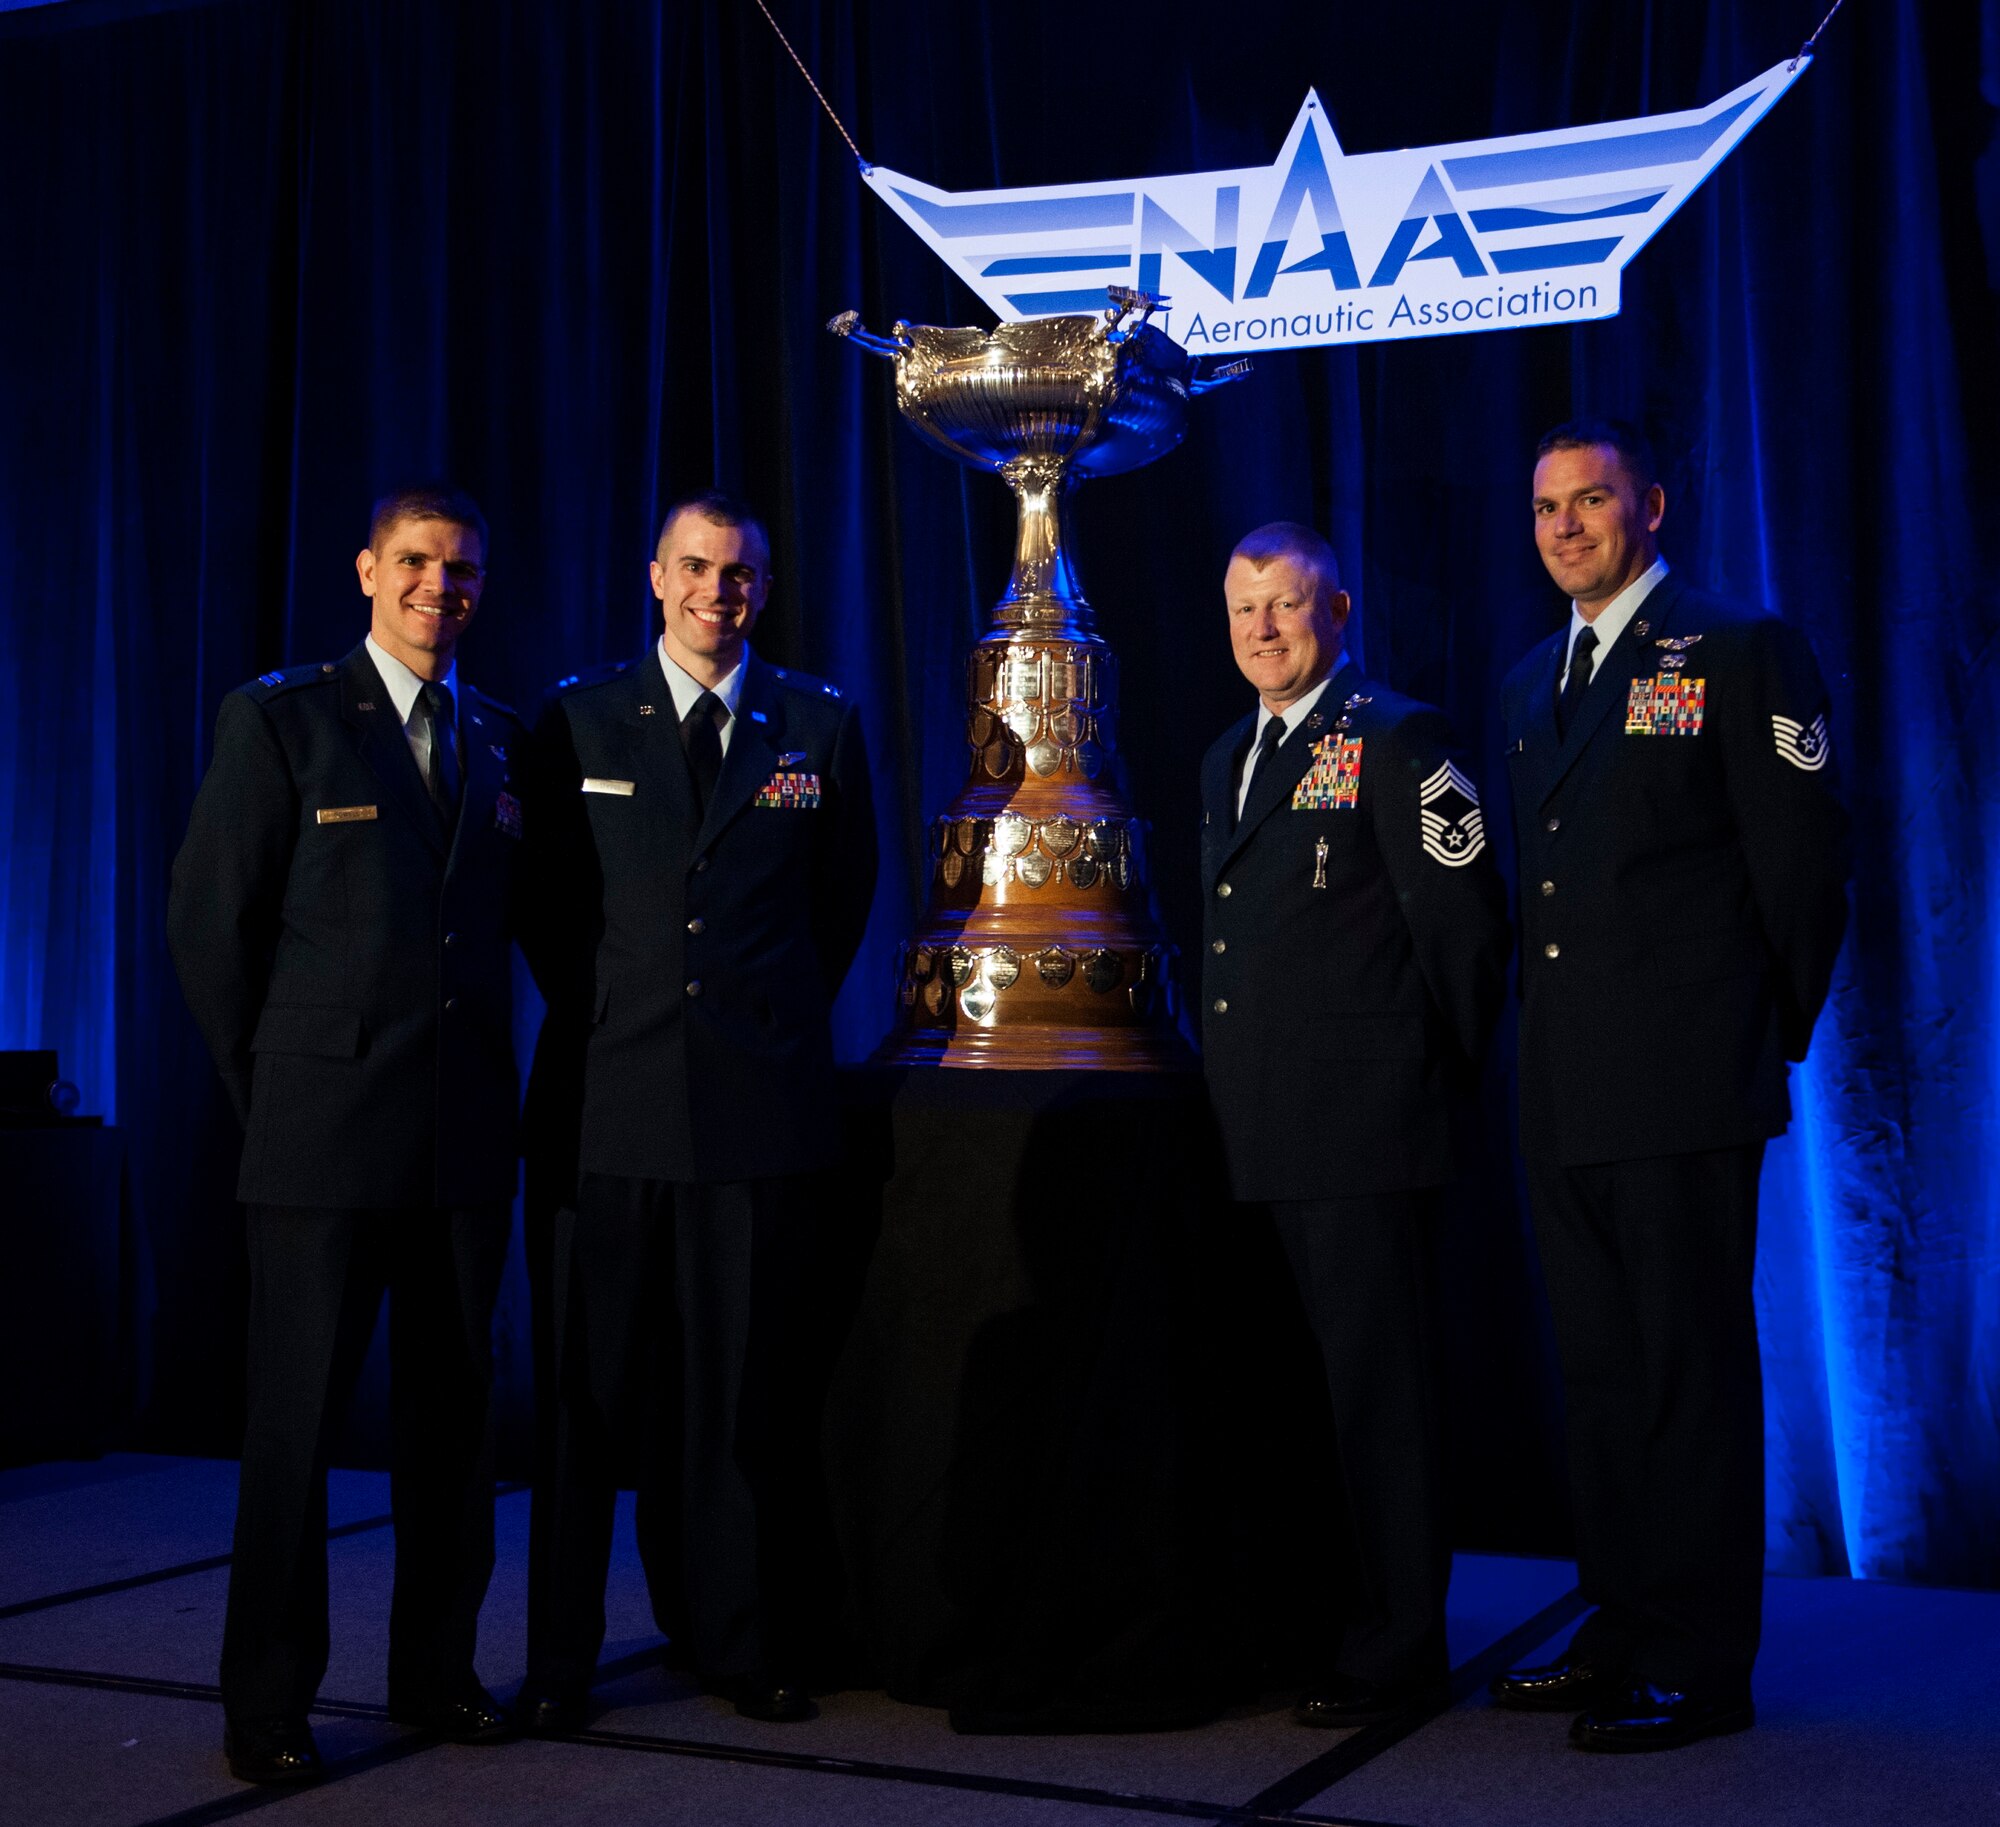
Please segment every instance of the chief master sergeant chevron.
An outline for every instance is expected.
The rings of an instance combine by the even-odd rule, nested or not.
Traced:
[[[1363,677],[1343,649],[1349,607],[1330,546],[1309,526],[1276,522],[1239,541],[1224,578],[1232,651],[1261,703],[1216,741],[1203,762],[1204,1068],[1236,1200],[1269,1210],[1318,1344],[1334,1417],[1337,1485],[1348,1501],[1338,1582],[1352,1596],[1347,1617],[1324,1624],[1318,1665],[1295,1713],[1301,1724],[1343,1728],[1381,1716],[1440,1687],[1446,1673],[1445,1603],[1451,1556],[1443,1508],[1434,1270],[1442,1186],[1455,1173],[1454,1118],[1502,1003],[1509,945],[1504,889],[1486,844],[1476,787],[1460,766],[1442,714]]]
[[[1787,1062],[1804,1058],[1845,927],[1845,824],[1830,756],[1828,695],[1807,643],[1782,620],[1696,591],[1657,554],[1666,498],[1645,440],[1619,421],[1576,421],[1542,439],[1532,489],[1537,547],[1573,611],[1505,680],[1502,699],[1520,875],[1520,1139],[1564,1378],[1580,1589],[1596,1605],[1559,1661],[1498,1676],[1493,1697],[1517,1709],[1575,1711],[1571,1742],[1592,1750],[1663,1750],[1753,1723],[1750,1676],[1759,1641],[1764,1543],[1761,1381],[1753,1297],[1758,1178],[1766,1141],[1788,1124]]]
[[[271,672],[222,700],[213,752],[173,874],[167,930],[181,983],[246,1132],[238,1191],[246,1205],[250,1279],[248,1410],[220,1674],[231,1770],[248,1781],[307,1781],[320,1772],[307,1714],[327,1665],[326,1472],[328,1450],[388,1289],[395,1576],[388,1633],[390,1715],[465,1743],[507,1737],[508,1723],[472,1672],[476,1623],[494,1559],[489,1337],[517,1181],[517,1086],[512,1048],[510,926],[523,830],[519,720],[459,678],[455,648],[480,603],[488,536],[477,506],[440,484],[399,491],[377,502],[356,571],[372,609],[368,637],[342,660]]]
[[[768,665],[747,644],[772,584],[767,534],[747,508],[714,493],[677,502],[665,514],[650,574],[662,611],[661,636],[641,658],[557,691],[539,727],[550,847],[537,872],[561,898],[572,999],[587,1011],[578,1198],[566,1248],[558,1231],[557,1465],[536,1498],[539,1581],[532,1597],[523,1720],[533,1731],[565,1730],[581,1717],[604,1630],[617,1440],[629,1390],[642,1405],[649,1460],[639,1471],[645,1514],[675,1526],[641,1532],[655,1612],[712,1688],[761,1720],[807,1717],[801,1630],[813,1575],[795,1493],[816,1462],[817,1412],[786,1366],[815,1298],[820,1228],[807,1177],[834,1164],[840,1144],[829,1009],[863,933],[876,873],[876,833],[859,715],[831,685]]]

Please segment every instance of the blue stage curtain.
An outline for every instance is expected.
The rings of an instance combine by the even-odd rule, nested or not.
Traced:
[[[530,708],[549,679],[649,639],[652,517],[668,494],[721,482],[769,511],[781,577],[760,645],[843,684],[866,707],[888,863],[867,945],[838,1011],[845,1050],[863,1054],[887,1023],[889,960],[923,899],[926,824],[963,775],[963,656],[1005,574],[1013,510],[997,481],[957,471],[899,428],[887,371],[824,336],[827,316],[982,322],[977,301],[858,184],[851,159],[752,6],[627,0],[70,0],[0,20],[0,828],[0,1045],[57,1045],[93,1107],[126,1128],[161,1285],[153,1440],[228,1451],[241,1267],[228,1201],[234,1140],[160,942],[165,883],[224,690],[271,665],[344,653],[365,625],[351,570],[371,492],[391,477],[449,469],[481,497],[494,523],[491,587],[463,663],[478,682]],[[1496,681],[1564,613],[1534,557],[1525,503],[1534,435],[1577,409],[1639,416],[1673,459],[1665,548],[1698,582],[1768,604],[1809,631],[1835,688],[1837,748],[1858,815],[1853,937],[1766,1183],[1763,1267],[1774,1567],[1978,1583],[2000,1580],[2000,949],[1993,524],[1996,318],[2000,169],[1986,146],[2000,81],[2000,8],[1874,0],[1835,19],[1814,68],[1626,272],[1624,314],[1610,323],[1264,357],[1251,381],[1201,403],[1184,449],[1149,470],[1084,491],[1074,521],[1082,575],[1124,663],[1126,767],[1156,834],[1162,910],[1185,947],[1197,927],[1192,810],[1198,754],[1246,701],[1228,660],[1216,588],[1233,539],[1271,517],[1314,519],[1341,547],[1369,668],[1450,712],[1497,781]],[[1123,177],[1269,161],[1312,84],[1351,151],[1517,132],[1704,104],[1795,49],[1821,5],[1626,7],[1450,0],[1411,10],[1272,3],[1098,16],[1045,0],[929,8],[772,0],[869,156],[949,188]],[[1508,1046],[1492,1072],[1484,1161],[1454,1231],[1462,1534],[1491,1545],[1551,1546],[1564,1532],[1549,1351],[1512,1163]],[[519,1380],[519,1287],[504,1318]]]

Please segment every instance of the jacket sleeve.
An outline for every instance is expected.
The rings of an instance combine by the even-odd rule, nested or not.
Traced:
[[[822,783],[823,820],[813,861],[813,925],[829,997],[837,993],[860,945],[872,905],[878,865],[878,848],[871,780],[858,706],[846,703],[835,739],[829,778]]]
[[[213,1055],[240,1123],[248,1123],[252,1077],[251,1044],[266,997],[296,838],[300,802],[288,758],[262,703],[239,690],[225,697],[218,713],[213,757],[194,804],[186,837],[173,865],[168,910],[167,939],[187,1001]]]
[[[1475,1067],[1489,1040],[1504,1000],[1506,967],[1513,946],[1504,886],[1487,839],[1479,792],[1441,714],[1427,709],[1405,717],[1385,733],[1388,765],[1377,774],[1372,801],[1375,837],[1411,935],[1419,968],[1464,1066]]]
[[[1773,616],[1759,619],[1748,628],[1744,687],[1713,708],[1724,753],[1726,788],[1739,832],[1762,930],[1772,953],[1786,1056],[1802,1061],[1828,989],[1847,921],[1848,825],[1833,754],[1830,698],[1813,654],[1799,633]]]

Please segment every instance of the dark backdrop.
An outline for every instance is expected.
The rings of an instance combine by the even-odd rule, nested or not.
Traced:
[[[466,671],[519,705],[578,664],[637,651],[651,627],[645,563],[655,509],[669,493],[721,481],[769,509],[781,579],[759,646],[838,680],[866,706],[888,859],[871,935],[839,1010],[846,1050],[864,1053],[887,1020],[889,958],[919,906],[923,823],[961,776],[961,657],[1004,577],[1012,509],[997,481],[957,471],[898,428],[888,373],[822,333],[828,315],[982,322],[976,301],[874,199],[750,0],[225,0],[177,5],[76,0],[0,18],[0,1045],[47,1045],[129,1137],[157,1304],[144,1441],[169,1449],[231,1451],[238,1401],[240,1235],[228,1197],[235,1138],[161,943],[165,883],[224,690],[270,665],[343,653],[365,625],[351,570],[371,490],[396,474],[451,470],[492,515],[492,579]],[[1533,436],[1574,409],[1638,415],[1673,457],[1665,548],[1699,583],[1770,604],[1810,632],[1834,687],[1838,743],[1860,820],[1853,934],[1811,1062],[1794,1079],[1800,1119],[1767,1168],[1763,1260],[1775,1566],[1983,1583],[2000,1579],[2000,1209],[1995,600],[1990,574],[1994,362],[2000,6],[1856,0],[1831,25],[1814,68],[1629,269],[1615,322],[1263,357],[1252,380],[1203,403],[1178,454],[1083,494],[1073,527],[1085,581],[1123,658],[1130,781],[1157,834],[1162,909],[1185,949],[1196,930],[1193,805],[1199,752],[1248,700],[1227,659],[1217,584],[1236,535],[1280,515],[1324,525],[1344,553],[1369,668],[1449,710],[1497,782],[1496,681],[1564,612],[1534,558],[1525,503]],[[1265,3],[1113,13],[1038,0],[923,8],[773,0],[866,152],[940,186],[1026,185],[1268,161],[1312,84],[1355,152],[1702,105],[1791,51],[1818,18],[1818,0],[1605,7],[1574,0],[1434,0],[1424,7]],[[1561,1542],[1547,1346],[1516,1188],[1505,1045],[1492,1070],[1486,1155],[1453,1224],[1461,1537],[1492,1546]],[[519,1397],[527,1332],[518,1273],[501,1315],[507,1378]]]

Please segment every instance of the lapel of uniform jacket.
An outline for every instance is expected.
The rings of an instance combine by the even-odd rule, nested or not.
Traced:
[[[640,828],[656,837],[665,837],[671,854],[684,857],[689,851],[693,790],[673,697],[655,645],[621,680],[623,703],[621,720],[628,743],[636,790],[660,808],[658,815],[644,817]]]
[[[1212,747],[1204,761],[1201,783],[1203,815],[1201,849],[1204,889],[1212,890],[1231,846],[1234,817],[1234,784],[1255,728],[1255,712],[1242,718]]]
[[[744,678],[735,713],[735,719],[714,792],[705,813],[696,847],[707,848],[742,811],[777,769],[785,729],[784,700],[766,664],[746,648]]]
[[[1546,802],[1603,730],[1615,709],[1619,717],[1612,734],[1622,734],[1622,717],[1633,683],[1655,669],[1657,657],[1656,641],[1686,586],[1672,571],[1650,592],[1597,668],[1570,730],[1556,752],[1553,768],[1544,784],[1542,798]],[[1553,682],[1546,696],[1553,722]],[[1566,640],[1566,634],[1558,640],[1558,652]]]
[[[461,676],[458,695],[458,713],[463,761],[462,774],[463,786],[452,856],[455,863],[467,833],[476,833],[495,823],[497,798],[508,776],[503,724],[487,713],[477,693],[465,685]]]
[[[447,851],[447,836],[414,757],[393,700],[364,644],[356,647],[340,665],[341,717],[354,734],[359,751],[391,799],[441,857]]]
[[[1347,697],[1366,688],[1358,668],[1350,663],[1333,675],[1306,720],[1288,733],[1275,755],[1259,765],[1252,777],[1240,819],[1228,838],[1217,867],[1218,876],[1261,823],[1282,805],[1288,805],[1293,793],[1311,765],[1314,745],[1332,733]]]

